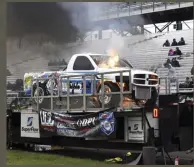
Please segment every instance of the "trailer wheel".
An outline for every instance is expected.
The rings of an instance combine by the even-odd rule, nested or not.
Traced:
[[[45,85],[40,83],[39,82],[39,87],[36,86],[36,84],[34,84],[33,89],[33,93],[34,101],[37,103],[42,104],[44,100],[44,98],[43,97],[39,97],[39,99],[36,98],[39,96],[45,96],[49,95],[49,94]]]
[[[105,94],[104,99],[103,99],[102,95],[100,95],[97,97],[98,101],[102,107],[102,104],[104,100],[104,106],[105,108],[114,107],[118,107],[120,103],[120,97],[119,93],[118,95],[113,94],[115,95],[111,94],[113,95],[106,95]],[[111,82],[104,82],[104,91],[107,93],[116,92],[120,92],[120,88],[118,87],[119,86]],[[102,92],[101,87],[100,85],[97,91],[99,93],[101,93]]]

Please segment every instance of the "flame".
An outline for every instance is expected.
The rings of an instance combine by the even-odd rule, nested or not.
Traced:
[[[108,49],[108,53],[107,51],[109,58],[107,62],[108,63],[102,63],[101,62],[100,67],[105,68],[111,68],[115,67],[119,60],[119,56],[118,52],[114,49],[110,49],[109,51]]]
[[[108,61],[108,66],[111,67],[115,67],[119,60],[119,56],[117,51],[114,49],[110,49],[109,51],[108,49],[108,54],[110,57]]]

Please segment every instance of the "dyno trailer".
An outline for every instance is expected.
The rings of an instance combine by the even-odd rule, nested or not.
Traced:
[[[7,137],[7,142],[9,147],[17,143],[22,144],[26,143],[33,145],[37,144],[44,145],[72,146],[90,148],[101,148],[131,150],[141,152],[143,146],[150,145],[154,145],[154,140],[159,138],[159,118],[158,120],[159,109],[157,105],[157,97],[153,100],[151,87],[140,87],[131,85],[130,70],[125,71],[121,71],[100,73],[101,79],[102,91],[97,93],[96,90],[95,79],[96,75],[91,74],[81,75],[68,75],[59,77],[57,82],[59,83],[57,88],[53,86],[56,79],[56,77],[48,78],[51,82],[51,94],[42,96],[38,93],[36,97],[34,95],[34,91],[31,92],[31,97],[21,97],[22,100],[28,103],[24,109],[17,108],[18,103],[15,103],[15,108],[7,109],[8,130]],[[76,127],[78,124],[78,118],[82,119],[82,115],[88,118],[89,114],[97,114],[100,112],[110,112],[114,114],[114,128],[112,128],[111,133],[114,131],[114,136],[110,136],[107,132],[103,137],[95,136],[89,137],[85,136],[79,137],[75,136],[75,137],[56,134],[52,135],[47,135],[47,133],[42,134],[41,128],[44,123],[48,124],[52,122],[52,113],[63,116],[59,118],[76,117]],[[105,90],[104,83],[107,82],[105,75],[113,73],[120,73],[120,83],[119,85],[121,89],[117,92],[106,92]],[[120,106],[111,106],[105,108],[104,104],[100,105],[96,104],[96,100],[99,96],[103,97],[108,96],[116,96],[120,102]],[[81,76],[83,85],[83,90],[81,94],[71,94],[72,88],[70,85],[70,78],[75,78]],[[123,90],[124,81],[122,76],[124,72],[129,72],[128,86],[128,90]],[[91,93],[87,93],[86,81],[91,80]],[[36,91],[39,87],[40,81],[46,79],[40,78],[36,79]],[[80,125],[88,125],[92,122],[85,119],[85,123],[83,120]],[[103,124],[103,128],[106,130],[110,128],[109,124]],[[39,104],[39,99],[44,99],[44,103]],[[78,100],[79,105],[77,106],[73,103],[77,100]],[[137,90],[135,94],[133,94],[133,89]],[[33,84],[31,89],[35,91]],[[124,101],[128,98],[128,103]],[[92,107],[90,103],[87,102],[93,102]],[[83,105],[79,106],[81,102]],[[134,106],[131,105],[133,102]]]

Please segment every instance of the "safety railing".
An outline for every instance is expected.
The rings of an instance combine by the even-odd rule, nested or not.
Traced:
[[[194,80],[191,78],[194,76],[188,76],[189,80],[187,82],[186,79],[187,76],[183,76],[185,77],[161,77],[160,79],[160,83],[159,94],[164,94],[166,95],[179,93],[192,92],[194,91],[194,87],[193,82]]]
[[[88,105],[88,101],[94,98],[94,101],[100,97],[102,97],[101,99],[105,99],[105,96],[112,96],[117,95],[118,99],[120,105],[117,107],[123,108],[123,104],[124,96],[132,94],[131,75],[131,70],[125,70],[121,71],[106,72],[94,74],[85,74],[61,75],[57,77],[53,76],[46,78],[33,78],[31,84],[31,97],[22,97],[25,98],[29,98],[33,99],[34,103],[33,102],[33,107],[38,110],[41,108],[49,108],[52,110],[56,109],[68,112],[72,111],[83,111],[81,112],[92,111],[98,109],[102,109],[110,108],[105,105],[104,100],[101,101],[101,104],[96,107]],[[106,92],[106,82],[111,81],[119,86],[119,91],[118,89],[110,92]],[[41,90],[45,91],[42,87],[40,83],[46,82],[47,80],[47,88],[49,92],[46,96],[46,91],[41,96]],[[55,105],[60,98],[62,102],[66,103],[60,105],[65,105],[65,107],[60,109]],[[101,87],[101,92],[97,91],[97,87],[100,83]],[[120,79],[118,84],[115,76],[119,76]],[[44,104],[39,104],[40,100],[45,100]],[[128,78],[127,81],[123,79],[123,76]],[[77,99],[79,104],[76,103],[74,106],[74,103]],[[126,88],[127,85],[127,90],[124,90],[124,86]],[[34,88],[36,84],[36,89]],[[89,84],[90,86],[86,85]],[[77,85],[77,90],[76,88]]]
[[[7,103],[8,106],[11,102],[13,100],[11,99],[18,98],[19,94],[19,93],[11,91],[7,91],[6,93],[7,95],[6,97]]]

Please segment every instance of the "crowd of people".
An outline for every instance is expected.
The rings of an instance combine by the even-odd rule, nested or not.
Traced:
[[[176,46],[186,45],[185,41],[183,37],[182,36],[179,42],[177,42],[175,38],[173,40],[171,44],[171,46],[169,40],[166,40],[164,44],[163,43],[163,47]]]
[[[176,50],[170,49],[169,48],[168,56],[177,56],[181,57],[182,53],[180,49],[178,48],[180,47],[176,47]]]
[[[169,64],[170,65],[173,67],[179,67],[181,66],[178,60],[177,59],[179,59],[179,60],[182,59],[182,54],[183,56],[181,49],[180,51],[179,47],[175,47],[177,48],[175,50],[171,49],[173,48],[169,49],[168,54],[169,57],[174,57],[171,59],[172,58],[168,58],[166,62],[164,63],[164,67],[167,68],[169,68]],[[173,39],[173,41],[171,45],[172,46],[185,45],[185,41],[183,37],[181,37],[181,39],[177,44],[176,39]],[[170,44],[168,40],[166,40],[166,42],[162,45],[165,46],[170,46]]]
[[[182,67],[177,59],[182,59],[181,55],[182,56],[183,55],[179,47],[175,47],[177,48],[174,50],[171,48],[169,49],[168,54],[169,57],[164,64],[164,67],[167,68],[168,68],[168,75],[170,78],[170,82],[174,82],[173,78],[177,77],[176,76],[176,72],[174,67]],[[178,46],[186,45],[185,41],[183,37],[182,36],[179,42],[176,41],[176,39],[173,39],[172,43],[170,44],[169,40],[166,40],[164,44],[163,43],[163,47]],[[184,82],[179,84],[179,88],[193,88],[194,78],[194,77],[186,77],[185,81]],[[191,75],[194,75],[194,65],[191,69]]]
[[[169,65],[172,65],[172,67],[180,67],[180,63],[179,62],[176,58],[172,58],[172,60],[169,59],[169,57],[165,63],[164,62],[164,67],[167,68],[168,68]]]

